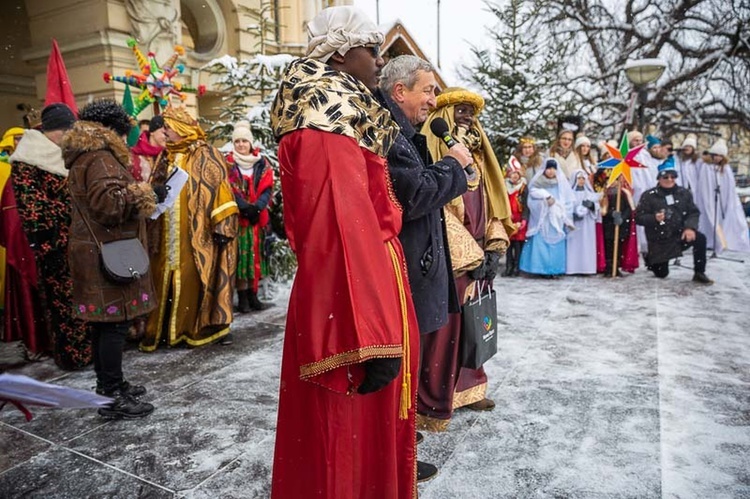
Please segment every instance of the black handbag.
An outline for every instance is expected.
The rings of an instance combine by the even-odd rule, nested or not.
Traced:
[[[149,267],[149,258],[147,252],[138,238],[128,238],[102,243],[98,240],[88,220],[73,197],[72,199],[99,249],[102,270],[104,274],[110,281],[120,284],[126,284],[134,282],[147,274]]]
[[[460,349],[461,354],[460,358],[462,367],[473,369],[479,368],[497,353],[497,314],[496,293],[488,284],[484,293],[481,284],[474,282],[476,297],[462,306],[462,325]]]

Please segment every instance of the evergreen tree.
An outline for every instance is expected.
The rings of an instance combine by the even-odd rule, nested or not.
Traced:
[[[283,224],[283,205],[277,156],[278,146],[270,126],[270,109],[282,76],[287,66],[295,57],[288,54],[267,54],[269,34],[276,30],[277,24],[269,16],[270,5],[265,5],[258,9],[243,9],[243,13],[258,23],[247,28],[258,35],[257,53],[247,61],[227,55],[209,62],[203,69],[217,76],[217,84],[223,95],[218,121],[208,121],[207,132],[212,139],[230,141],[234,123],[243,120],[249,121],[256,145],[274,170],[274,193],[270,214],[273,233],[268,235],[264,251],[268,253],[270,277],[275,281],[290,279],[296,270],[296,259],[287,242]]]
[[[547,124],[555,121],[558,114],[566,107],[559,96],[551,95],[550,83],[556,77],[555,64],[557,48],[547,44],[545,37],[540,35],[535,4],[532,0],[509,0],[505,6],[489,1],[485,4],[497,21],[495,28],[487,30],[493,47],[491,50],[473,47],[474,62],[461,71],[462,78],[472,86],[477,87],[485,99],[485,108],[480,118],[501,164],[507,161],[521,136],[528,135],[544,140],[548,138],[549,131]]]

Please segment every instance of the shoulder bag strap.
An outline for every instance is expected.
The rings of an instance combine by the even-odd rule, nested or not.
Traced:
[[[72,202],[75,206],[80,215],[92,236],[98,248],[101,250],[101,244],[95,234],[87,218],[84,214],[77,202],[74,195],[71,194],[70,198]]]

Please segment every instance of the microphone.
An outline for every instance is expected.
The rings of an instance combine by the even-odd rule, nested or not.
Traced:
[[[437,117],[430,122],[430,129],[433,134],[438,137],[441,138],[449,149],[459,143],[450,135],[448,123],[442,117]],[[474,170],[471,165],[467,165],[464,169],[466,173],[470,176],[474,175]]]

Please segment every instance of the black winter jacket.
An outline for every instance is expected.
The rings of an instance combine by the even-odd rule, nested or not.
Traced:
[[[636,210],[636,224],[644,226],[648,243],[648,264],[662,263],[682,255],[683,244],[681,237],[684,229],[689,228],[698,231],[698,227],[700,212],[694,202],[691,192],[683,187],[677,186],[668,190],[658,186],[643,193]],[[665,210],[665,220],[661,223],[656,221],[655,215],[661,210]],[[672,195],[672,202],[668,204],[668,195]]]
[[[403,209],[403,225],[399,238],[404,249],[412,295],[421,334],[427,334],[435,331],[447,323],[449,312],[456,313],[460,311],[452,270],[442,209],[448,202],[467,191],[466,175],[456,159],[448,157],[433,164],[427,148],[426,138],[417,132],[397,104],[379,91],[377,97],[383,105],[388,108],[401,130],[387,156],[388,166],[395,194]]]

